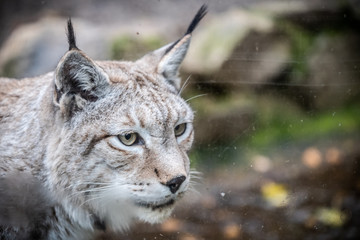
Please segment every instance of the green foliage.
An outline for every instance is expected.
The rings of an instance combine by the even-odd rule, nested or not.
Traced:
[[[16,69],[18,62],[18,60],[16,59],[9,59],[4,65],[0,72],[1,76],[6,77],[7,77],[11,78],[16,76]]]
[[[295,82],[300,81],[305,78],[308,74],[308,56],[311,52],[313,45],[317,35],[299,26],[284,20],[279,20],[277,25],[279,26],[279,30],[284,32],[287,36],[290,41],[291,45],[291,58],[293,62],[292,67],[292,72]]]
[[[350,107],[340,109],[332,112],[328,111],[317,113],[315,115],[297,114],[292,115],[285,112],[281,113],[275,111],[271,116],[267,116],[267,121],[260,120],[257,130],[252,133],[250,137],[250,144],[254,147],[260,147],[267,146],[287,141],[295,141],[310,140],[333,135],[340,135],[351,134],[360,130],[360,109],[356,106],[348,106]],[[259,116],[260,119],[263,116]]]

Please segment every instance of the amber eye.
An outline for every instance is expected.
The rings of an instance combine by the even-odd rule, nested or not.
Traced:
[[[182,133],[183,135],[186,129],[186,123],[182,123],[182,124],[177,125],[174,129],[175,136],[178,137],[182,135]]]
[[[127,133],[123,135],[119,135],[118,137],[119,139],[124,145],[129,146],[130,146],[137,143],[138,141],[139,143],[139,137],[137,133]]]

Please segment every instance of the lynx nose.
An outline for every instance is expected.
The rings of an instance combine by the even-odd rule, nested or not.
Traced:
[[[167,182],[165,185],[169,187],[170,190],[173,194],[177,192],[183,182],[185,181],[186,177],[184,176],[180,176],[176,177]]]

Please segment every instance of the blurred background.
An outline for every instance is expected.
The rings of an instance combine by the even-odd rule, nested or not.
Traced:
[[[65,30],[66,18],[72,17],[77,35],[78,46],[93,59],[118,59],[135,60],[147,52],[178,39],[184,32],[199,7],[204,3],[208,4],[209,12],[194,32],[191,46],[181,71],[183,80],[188,79],[183,95],[196,112],[196,140],[190,155],[192,167],[202,173],[194,176],[192,188],[168,221],[157,225],[139,224],[120,236],[103,233],[97,239],[178,239],[182,240],[215,239],[359,239],[360,235],[360,23],[360,0],[350,0],[162,0],[80,0],[76,1],[66,0],[0,0],[0,72],[2,76],[19,78],[39,75],[55,69],[58,61],[67,49]]]

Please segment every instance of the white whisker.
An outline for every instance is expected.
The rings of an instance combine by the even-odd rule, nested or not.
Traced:
[[[73,198],[81,194],[86,193],[96,192],[105,191],[111,188],[111,186],[105,186],[101,187],[97,187],[88,189],[80,190],[82,191],[77,191],[67,196],[70,198]]]
[[[201,195],[199,191],[195,188],[198,186],[204,185],[203,184],[203,173],[198,171],[194,169],[190,169],[190,177],[189,186],[188,190],[198,196],[200,196]]]
[[[105,188],[99,188],[87,189],[75,192],[69,195],[69,197],[84,193],[97,192],[102,191],[108,189],[104,187]]]
[[[189,185],[192,186],[198,186],[203,185],[203,182],[200,181],[190,180]]]
[[[193,177],[196,178],[203,178],[203,173],[201,172],[195,171],[191,171],[190,169],[190,177],[193,178]]]
[[[188,82],[190,79],[192,75],[188,75],[190,76],[187,78],[179,91],[178,96],[180,96],[183,90],[188,86]]]
[[[101,192],[101,194],[96,193],[93,197],[88,199],[82,203],[79,207],[83,206],[85,203],[95,200],[105,198],[103,197],[107,195],[104,193],[111,192],[112,192],[113,188],[112,186],[108,186],[103,188],[98,191],[93,191],[96,192]]]
[[[82,182],[84,183],[80,183],[82,184],[97,185],[108,185],[111,183],[99,182]]]
[[[91,201],[103,198],[103,196],[98,196],[88,199],[79,205],[79,207],[81,207],[85,204]]]
[[[83,182],[75,185],[71,185],[64,188],[65,190],[78,187],[82,185],[109,185],[109,183],[103,183],[99,182],[101,183],[91,182]]]
[[[201,196],[200,192],[192,185],[194,184],[190,184],[187,191],[192,193],[198,197]]]
[[[191,169],[190,172],[190,179],[193,180],[191,179],[196,179],[200,180],[203,179],[203,173],[195,170],[193,169]]]
[[[201,96],[205,96],[208,94],[201,94],[191,97],[184,101],[187,102],[196,98],[203,97]]]
[[[196,175],[191,174],[190,177],[192,179],[203,179],[203,177],[202,176]]]

